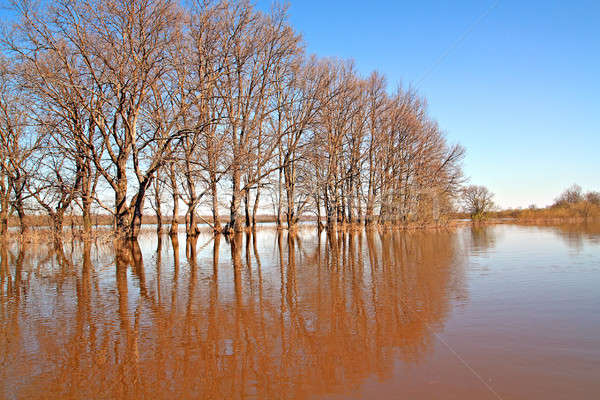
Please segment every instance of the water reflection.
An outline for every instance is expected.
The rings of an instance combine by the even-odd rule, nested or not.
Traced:
[[[178,236],[145,236],[138,242],[112,243],[74,243],[33,248],[3,241],[1,247],[1,354],[0,396],[8,398],[249,398],[301,398],[321,394],[348,391],[371,376],[389,377],[398,359],[408,363],[420,361],[430,350],[434,331],[443,327],[453,297],[464,294],[462,261],[455,234],[447,232],[427,233],[376,232],[330,233],[302,232],[296,236],[274,231],[260,231],[256,234],[239,234],[229,239],[207,236],[186,240],[183,247]]]
[[[575,250],[581,250],[586,243],[596,244],[600,244],[600,221],[596,220],[590,220],[583,223],[577,223],[563,224],[555,226],[554,230],[559,237],[564,240],[567,245]]]
[[[471,246],[471,250],[476,253],[484,253],[488,251],[496,246],[498,232],[493,226],[474,224],[469,228],[470,235],[469,242]]]

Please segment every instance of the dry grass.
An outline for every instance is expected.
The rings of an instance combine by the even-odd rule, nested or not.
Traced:
[[[32,226],[23,234],[17,229],[10,229],[6,235],[6,239],[35,244],[44,243],[49,242],[53,240],[53,235],[49,227],[43,226]],[[66,228],[62,232],[61,237],[61,241],[82,240],[109,241],[115,238],[115,234],[112,230],[105,227],[99,227],[92,230],[91,234],[84,235],[79,228],[74,230]]]
[[[539,209],[534,208],[522,209],[513,209],[490,212],[487,219],[483,223],[487,225],[508,223],[527,224],[552,224],[569,222],[578,223],[583,221],[600,219],[600,206],[587,201],[581,201],[577,203],[555,206]],[[110,241],[116,237],[111,225],[112,218],[108,215],[97,215],[93,216],[94,227],[90,237],[83,234],[80,227],[81,217],[77,216],[70,216],[65,218],[65,228],[61,237],[64,241],[73,240],[90,240]],[[7,238],[31,243],[43,243],[52,240],[52,235],[49,228],[51,222],[47,216],[27,216],[27,222],[31,228],[23,235],[18,230],[18,221],[15,217],[10,220],[12,229],[7,233]],[[426,230],[455,227],[469,223],[467,214],[456,213],[449,219],[438,223],[432,222],[418,222],[399,224],[374,224],[366,229],[385,230],[392,229],[411,230]],[[357,231],[365,228],[364,223],[338,224],[338,231]],[[316,228],[316,218],[303,218],[294,230]],[[143,217],[143,232],[157,232],[151,224],[156,224],[156,218],[152,216]],[[266,223],[272,223],[277,222],[275,216],[262,215],[257,218],[257,222]],[[168,217],[163,223],[163,230],[165,233],[172,218]],[[258,226],[254,229],[276,229],[274,226]],[[201,229],[205,228],[210,231],[208,225],[200,224]],[[184,224],[183,218],[178,218],[180,224]],[[228,223],[228,219],[223,219],[222,224]]]
[[[539,209],[535,208],[522,209],[518,210],[507,210],[494,213],[496,218],[512,218],[521,222],[528,221],[558,221],[562,222],[573,221],[577,221],[589,219],[600,218],[600,206],[586,201],[581,201],[577,203],[548,207]]]
[[[25,222],[28,227],[48,227],[52,225],[52,221],[48,215],[26,215]],[[112,226],[113,222],[113,216],[105,214],[92,215],[92,225],[95,227]],[[77,215],[64,215],[64,227],[80,227],[83,223],[82,217]],[[256,219],[257,223],[276,222],[276,216],[270,215],[257,215]],[[142,219],[142,223],[148,225],[157,223],[157,219],[155,215],[144,215]],[[19,227],[19,221],[16,216],[9,217],[9,227]],[[205,225],[204,220],[212,222],[213,216],[200,216],[197,221],[199,225]],[[307,221],[316,221],[316,217],[306,216],[300,217],[300,222]],[[163,225],[170,225],[172,218],[171,216],[163,216]],[[229,218],[221,216],[220,221],[223,225],[229,222]],[[185,220],[183,216],[179,216],[177,219],[178,224],[184,224]]]
[[[537,224],[541,225],[572,222],[578,223],[600,219],[600,205],[585,200],[574,203],[555,205],[544,208],[510,209],[489,212],[484,222],[486,225],[493,224],[509,223],[528,224]],[[457,213],[452,216],[456,220],[462,220],[466,223],[470,216],[465,213]]]

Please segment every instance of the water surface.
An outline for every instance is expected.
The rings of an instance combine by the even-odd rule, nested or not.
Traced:
[[[147,233],[131,244],[67,242],[60,246],[3,242],[0,251],[0,398],[166,398],[264,398],[555,399],[587,399],[600,397],[600,224],[547,227],[521,227],[510,225],[474,228],[466,227],[454,231],[321,233],[306,226],[293,236],[267,228],[227,240],[203,233],[194,241]]]

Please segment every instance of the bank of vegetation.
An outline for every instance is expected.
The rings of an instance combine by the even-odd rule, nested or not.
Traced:
[[[508,217],[523,221],[538,221],[542,220],[553,221],[553,220],[560,221],[600,218],[600,192],[595,191],[583,192],[580,186],[573,185],[558,196],[551,206],[540,208],[533,205],[525,209],[510,210],[506,210],[496,213],[498,217]]]
[[[375,72],[363,78],[350,61],[318,58],[305,53],[303,40],[288,23],[285,9],[276,6],[269,12],[260,12],[246,1],[96,0],[61,0],[45,3],[16,0],[12,3],[16,23],[5,27],[1,39],[0,86],[0,227],[6,233],[9,217],[18,219],[21,231],[26,231],[30,216],[46,215],[59,236],[69,215],[76,215],[83,232],[91,232],[96,214],[108,214],[117,233],[133,238],[138,235],[145,214],[151,214],[160,226],[170,221],[174,231],[177,219],[164,216],[182,216],[188,235],[198,234],[198,223],[207,223],[216,231],[237,232],[256,225],[260,209],[270,208],[278,225],[293,228],[301,217],[323,220],[332,228],[347,224],[399,224],[439,222],[448,215],[461,184],[462,147],[448,144],[438,125],[428,115],[425,101],[413,89],[388,88],[385,77]]]
[[[535,223],[576,222],[600,218],[600,192],[594,191],[584,192],[579,185],[574,184],[562,192],[551,205],[542,208],[532,205],[524,209],[497,209],[492,200],[493,194],[483,186],[470,186],[464,189],[462,197],[465,211],[454,215],[453,218],[470,218],[475,221],[482,222],[486,221],[494,223],[501,222],[531,222]]]

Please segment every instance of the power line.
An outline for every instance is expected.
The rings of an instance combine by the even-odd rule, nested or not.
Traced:
[[[453,50],[457,48],[459,44],[465,40],[467,36],[471,33],[478,24],[490,14],[492,10],[496,8],[500,2],[500,0],[497,0],[493,3],[464,31],[462,35],[445,50],[434,62],[425,72],[421,77],[416,83],[415,88],[418,88],[421,84],[428,76]]]
[[[455,356],[459,361],[462,364],[484,385],[495,398],[499,400],[503,400],[496,390],[487,382],[483,378],[480,374],[476,372],[474,368],[462,357],[444,340],[444,338],[433,329],[431,327],[428,322],[421,318],[419,314],[415,310],[410,307],[404,299],[400,298],[400,300],[406,308],[408,312],[409,311],[420,321],[424,324],[427,329]]]

